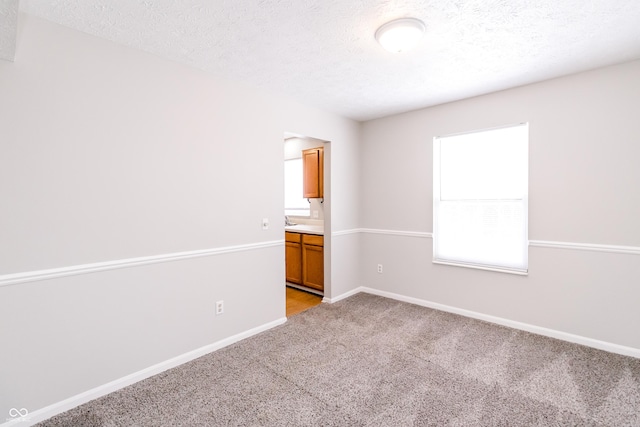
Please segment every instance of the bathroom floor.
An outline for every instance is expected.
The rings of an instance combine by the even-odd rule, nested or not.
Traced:
[[[290,287],[286,287],[286,316],[288,317],[297,314],[310,308],[320,304],[322,301],[322,296],[317,295]]]

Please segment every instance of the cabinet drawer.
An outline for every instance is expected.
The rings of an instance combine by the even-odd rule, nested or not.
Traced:
[[[321,235],[303,234],[302,237],[302,243],[310,245],[323,246],[323,236]]]
[[[301,241],[301,234],[297,233],[289,232],[285,232],[285,241],[288,242],[300,243]]]

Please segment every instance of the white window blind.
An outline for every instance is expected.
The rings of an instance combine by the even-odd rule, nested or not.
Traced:
[[[303,171],[302,158],[297,158],[299,159],[284,160],[285,196],[285,215],[302,216],[310,216],[310,205],[308,201],[303,198]]]
[[[528,124],[520,125],[463,134],[434,138],[434,234],[434,262],[505,271],[524,274],[528,268],[528,227],[527,223],[528,183]]]

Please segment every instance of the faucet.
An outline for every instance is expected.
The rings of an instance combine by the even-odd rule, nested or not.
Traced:
[[[297,224],[292,223],[287,215],[285,215],[285,226],[290,226],[295,225]]]

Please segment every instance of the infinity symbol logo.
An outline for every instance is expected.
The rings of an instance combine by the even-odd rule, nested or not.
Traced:
[[[14,408],[11,408],[9,411],[9,415],[14,418],[21,417],[26,417],[28,414],[28,410],[25,408],[18,409]]]

